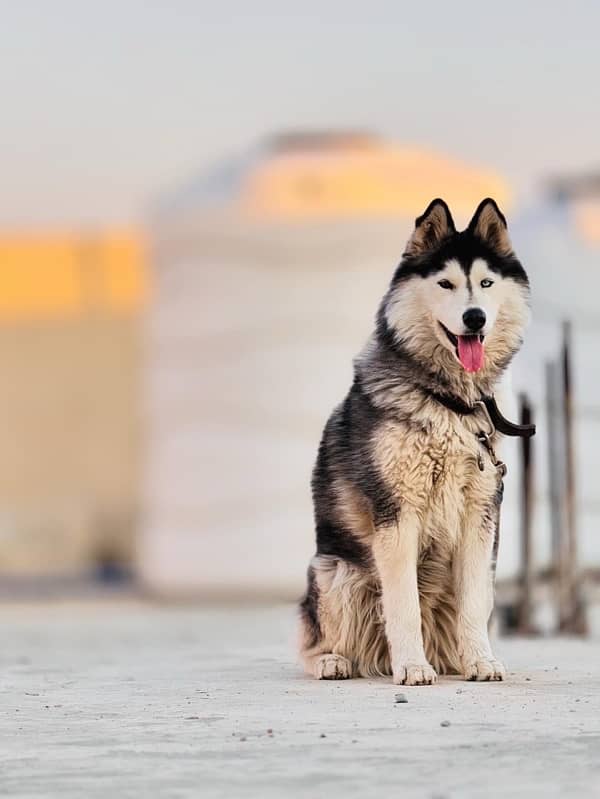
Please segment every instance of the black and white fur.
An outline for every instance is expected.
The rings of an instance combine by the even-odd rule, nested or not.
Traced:
[[[301,603],[301,655],[307,673],[324,680],[392,673],[394,682],[412,685],[434,683],[439,673],[461,673],[466,679],[501,680],[505,671],[492,652],[487,626],[493,604],[493,560],[502,478],[476,437],[483,423],[479,415],[461,416],[440,400],[440,396],[469,405],[494,393],[499,379],[521,344],[529,307],[529,282],[512,249],[504,217],[492,199],[482,201],[465,231],[457,233],[447,204],[438,198],[416,221],[416,226],[378,312],[375,331],[355,363],[354,382],[344,402],[333,411],[324,431],[312,480],[317,546],[309,568],[307,592]],[[458,359],[457,337],[472,334],[465,321],[474,309],[479,314],[477,334],[486,355],[480,371],[468,372]]]

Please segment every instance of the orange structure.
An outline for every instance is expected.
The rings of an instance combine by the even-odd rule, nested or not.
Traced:
[[[511,193],[505,180],[491,170],[478,168],[455,159],[425,149],[396,144],[370,134],[289,134],[274,138],[266,149],[266,157],[258,160],[240,186],[237,201],[241,210],[252,216],[287,220],[350,217],[362,218],[415,216],[421,212],[436,195],[444,197],[458,216],[467,216],[484,196],[493,196],[505,210],[510,204]]]
[[[574,219],[576,228],[583,241],[593,246],[598,246],[600,243],[600,200],[591,198],[586,200],[579,200],[574,203]]]
[[[70,318],[87,313],[91,310],[109,312],[137,312],[145,300],[147,293],[143,238],[138,234],[130,231],[113,231],[102,234],[16,234],[0,235],[0,323],[37,319]]]

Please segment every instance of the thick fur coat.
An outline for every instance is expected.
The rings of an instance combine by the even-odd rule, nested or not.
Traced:
[[[505,219],[492,199],[482,201],[466,231],[457,233],[447,204],[435,199],[416,223],[415,229],[378,311],[375,331],[355,362],[354,382],[344,402],[334,410],[324,430],[313,477],[317,548],[308,571],[308,588],[301,604],[301,654],[307,673],[322,679],[392,674],[395,683],[414,685],[435,683],[438,674],[461,673],[467,679],[503,679],[504,669],[493,655],[488,636],[488,621],[493,607],[493,575],[502,475],[477,437],[487,426],[480,413],[462,414],[459,410],[493,394],[500,377],[520,345],[528,316],[529,286],[525,271],[512,250]]]

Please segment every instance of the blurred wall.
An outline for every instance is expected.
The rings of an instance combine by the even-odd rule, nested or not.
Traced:
[[[597,534],[600,518],[597,477],[600,469],[600,359],[598,355],[600,348],[600,205],[587,199],[582,204],[576,197],[559,199],[542,199],[522,212],[510,229],[516,250],[528,270],[532,289],[532,323],[526,335],[524,346],[514,363],[513,374],[515,388],[528,394],[533,403],[538,432],[532,443],[535,463],[535,504],[533,522],[535,561],[538,567],[547,568],[553,560],[552,534],[556,513],[550,474],[563,466],[562,462],[550,467],[550,434],[554,437],[559,453],[562,423],[560,407],[549,413],[547,390],[547,366],[558,359],[562,344],[561,323],[568,320],[571,324],[571,382],[576,482],[576,511],[579,556],[582,566],[597,570],[600,563],[600,540]]]
[[[136,233],[116,231],[98,235],[0,235],[0,451],[0,574],[16,576],[72,575],[109,562],[128,564],[131,560],[139,474],[139,381],[140,359],[139,314],[147,292],[143,242]]]

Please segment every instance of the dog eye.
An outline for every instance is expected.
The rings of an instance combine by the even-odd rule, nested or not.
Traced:
[[[443,280],[438,281],[438,285],[442,288],[451,290],[454,289],[454,285],[448,280],[445,279]]]
[[[482,288],[488,288],[493,285],[494,281],[490,279],[483,279],[480,284]]]

